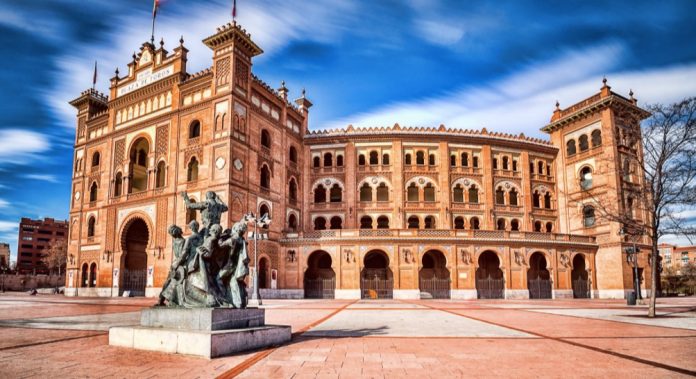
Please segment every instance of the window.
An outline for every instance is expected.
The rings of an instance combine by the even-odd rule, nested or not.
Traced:
[[[455,155],[451,155],[450,158],[450,166],[455,167],[456,165],[456,157]]]
[[[435,155],[434,154],[430,154],[429,157],[429,165],[434,166],[436,163],[435,159]]]
[[[468,158],[468,154],[466,153],[462,153],[461,156],[461,165],[464,166],[469,166]]]
[[[579,148],[581,152],[588,150],[589,146],[588,142],[588,138],[587,135],[581,135],[578,140]]]
[[[324,154],[324,167],[331,167],[333,164],[333,157],[331,153],[328,152]]]
[[[343,156],[341,155],[337,155],[336,160],[336,166],[338,167],[342,167],[343,165]]]
[[[361,166],[365,166],[366,164],[366,160],[364,154],[360,154],[358,158],[358,165]]]
[[[261,133],[261,145],[266,148],[269,149],[271,148],[271,139],[270,134],[267,130],[263,129]]]
[[[291,213],[288,217],[288,229],[291,231],[296,231],[297,227],[297,218],[294,213]]]
[[[687,265],[689,260],[688,253],[689,252],[682,252],[681,255],[681,260],[683,265]]]
[[[581,189],[586,190],[591,188],[592,186],[592,171],[590,167],[586,166],[581,169],[580,174],[580,185]]]
[[[362,216],[360,220],[360,229],[372,229],[372,218],[369,216]]]
[[[330,223],[330,229],[334,230],[338,229],[342,229],[342,221],[341,217],[337,216],[335,216],[331,218]]]
[[[410,201],[414,202],[419,201],[419,193],[418,188],[415,183],[411,183],[407,189],[407,200]]]
[[[380,183],[380,184],[377,188],[377,201],[380,202],[384,202],[389,201],[389,189],[386,184],[387,183]]]
[[[516,160],[513,160],[512,163],[512,169],[513,171],[517,171],[517,167],[518,165]]]
[[[382,165],[389,165],[390,163],[390,161],[389,154],[386,154],[386,153],[382,155]]]
[[[504,170],[508,170],[509,168],[509,161],[508,157],[503,157],[502,160],[502,169]]]
[[[164,161],[160,161],[157,166],[156,177],[156,188],[161,188],[165,186],[166,170],[166,165]]]
[[[313,168],[319,168],[320,166],[321,161],[319,156],[315,156],[314,158],[313,156]]]
[[[544,196],[544,207],[547,209],[551,209],[551,196],[549,192],[545,192],[547,193]]]
[[[263,165],[261,169],[260,176],[260,186],[265,189],[270,189],[270,187],[271,175],[270,170],[267,165]]]
[[[81,276],[81,287],[87,287],[89,283],[88,272],[88,265],[89,264],[85,263],[82,265]]]
[[[494,158],[492,161],[493,170],[494,169],[498,169],[498,162],[497,158]]]
[[[514,188],[510,190],[509,195],[509,204],[513,206],[517,206],[518,204],[518,194],[517,192]]]
[[[539,161],[538,164],[538,174],[542,175],[543,173],[544,175],[544,163],[543,161]]]
[[[149,149],[149,142],[144,138],[139,138],[132,146],[129,155],[130,160],[129,164],[130,172],[130,176],[128,192],[131,193],[145,191],[148,187],[148,170],[147,157]]]
[[[506,228],[506,220],[504,219],[498,219],[497,222],[497,230],[505,230]]]
[[[388,229],[389,227],[389,218],[386,216],[379,216],[377,220],[377,228],[380,229]]]
[[[89,199],[90,202],[95,202],[97,199],[98,192],[98,188],[96,182],[93,182],[90,188],[90,192]]]
[[[95,233],[95,227],[96,221],[95,217],[91,216],[88,220],[88,226],[87,233],[87,237],[94,237]]]
[[[271,216],[271,212],[269,208],[266,204],[261,204],[261,207],[260,205],[258,213],[260,216],[267,215],[268,215],[268,217],[272,218]]]
[[[427,183],[423,190],[424,194],[424,201],[429,202],[434,202],[435,200],[435,189],[431,183]]]
[[[198,162],[196,158],[197,157],[192,157],[188,165],[187,174],[187,179],[189,182],[196,181],[198,178]]]
[[[405,157],[404,162],[405,160],[405,165],[410,165],[412,164],[411,155],[412,154],[406,154]]]
[[[416,216],[410,216],[407,221],[408,225],[408,229],[419,229],[420,225],[419,224],[419,218]]]
[[[367,184],[369,183],[364,183],[360,188],[360,201],[362,201],[367,202],[372,201],[372,188]]]
[[[571,139],[566,144],[566,146],[567,156],[571,156],[576,154],[576,145],[575,140]]]
[[[530,174],[534,174],[534,163],[532,162],[529,163],[529,168]]]
[[[472,185],[469,189],[469,203],[477,203],[479,202],[478,197],[478,190],[476,186],[474,185]]]
[[[418,151],[416,154],[416,164],[419,165],[424,165],[425,163],[425,159],[424,152],[422,151]]]
[[[193,120],[189,127],[189,139],[191,139],[196,138],[200,136],[201,129],[201,125],[199,121],[197,120]]]
[[[323,217],[317,217],[314,221],[314,230],[318,230],[317,231],[326,229],[326,219]]]
[[[537,232],[541,232],[542,230],[542,222],[540,221],[536,221],[534,224],[534,231]]]
[[[295,163],[297,163],[297,151],[295,147],[293,146],[292,145],[289,149],[289,158],[290,162]]]
[[[371,151],[369,154],[369,164],[371,165],[375,165],[379,164],[379,155],[377,151]]]
[[[465,225],[464,218],[460,216],[459,216],[455,218],[454,223],[454,229],[464,229],[464,223]]]
[[[583,209],[583,223],[585,227],[591,227],[595,225],[595,209],[591,206],[585,206]]]
[[[473,162],[473,167],[478,168],[479,166],[479,161],[477,156],[473,156],[472,160]]]
[[[97,277],[97,267],[96,263],[92,263],[90,266],[89,281],[89,287],[96,287]]]
[[[292,202],[295,202],[297,199],[297,184],[294,178],[291,178],[289,184],[288,191],[289,197]]]
[[[496,202],[496,204],[503,205],[505,204],[505,193],[502,188],[503,187],[498,187],[495,194]]]
[[[546,225],[546,231],[547,233],[551,233],[553,229],[553,224],[551,222],[547,222]]]
[[[340,184],[335,184],[331,187],[330,192],[330,202],[334,203],[337,202],[341,202],[342,200],[342,188],[338,185]]]
[[[453,202],[460,203],[464,202],[464,193],[463,188],[458,183],[453,190]]]
[[[601,131],[598,129],[596,130],[595,130],[591,133],[591,137],[592,147],[596,147],[601,145],[602,143]]]
[[[314,203],[325,203],[326,201],[326,190],[323,185],[319,184],[315,189],[314,192]]]
[[[424,220],[424,228],[427,229],[434,229],[436,228],[436,224],[434,216],[426,216]]]
[[[533,195],[533,207],[538,208],[540,208],[541,207],[540,202],[540,193],[539,195],[538,191],[535,191]]]
[[[190,223],[191,221],[196,220],[196,210],[187,208],[186,211],[186,224]],[[193,203],[197,202],[195,198],[191,197],[190,200]]]
[[[100,165],[100,154],[99,152],[95,152],[92,157],[92,167],[95,167]]]
[[[513,219],[510,224],[511,228],[511,231],[519,231],[519,221],[517,219]]]
[[[476,230],[480,229],[480,222],[478,218],[476,217],[472,217],[470,220],[470,228],[474,230]]]

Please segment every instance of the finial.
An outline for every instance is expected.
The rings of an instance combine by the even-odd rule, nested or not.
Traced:
[[[136,56],[137,57],[135,52],[133,52],[132,57],[134,62],[136,60]]]
[[[281,82],[281,87],[285,87],[285,82],[283,79]]]
[[[557,110],[560,110],[560,104],[558,100],[556,100],[555,106]]]
[[[160,47],[163,48],[164,44],[163,36],[160,41]]]
[[[183,35],[181,35],[180,40],[179,39],[180,45],[184,46],[183,45],[184,41]]]
[[[115,70],[115,74],[117,78],[119,75],[119,71],[118,66]]]
[[[307,89],[303,88],[301,93],[302,97],[303,98],[307,97],[305,96],[306,94],[306,90]]]
[[[602,81],[604,86],[606,86],[607,80],[606,76],[604,76]]]
[[[634,93],[633,92],[631,88],[629,91],[629,95],[632,100],[633,98]]]

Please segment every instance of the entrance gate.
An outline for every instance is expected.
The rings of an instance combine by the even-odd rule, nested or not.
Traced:
[[[550,279],[536,278],[538,279],[528,279],[528,287],[530,295],[530,299],[548,299],[552,298],[552,294],[551,283]]]
[[[590,287],[589,274],[586,268],[585,257],[581,254],[576,254],[573,260],[573,269],[571,273],[572,286],[573,290],[573,298],[590,298]]]
[[[572,281],[573,291],[573,298],[590,298],[589,283],[588,279],[579,278]]]
[[[371,278],[373,279],[363,278],[361,280],[361,299],[393,299],[393,279],[384,279],[377,277]]]
[[[489,276],[489,277],[476,280],[476,284],[477,294],[478,299],[504,299],[504,279],[496,279]]]
[[[130,296],[145,296],[145,290],[147,278],[147,269],[123,269],[123,282],[122,291],[130,291]]]
[[[305,279],[304,288],[305,298],[322,299],[335,299],[335,278],[331,277],[333,278],[327,279]]]
[[[421,292],[421,298],[446,299],[450,299],[450,279],[445,279],[433,278],[427,279],[421,278],[419,287]]]
[[[393,299],[393,276],[389,266],[389,259],[387,254],[380,250],[373,250],[366,254],[364,260],[364,266],[361,272],[361,277],[360,286],[362,299]]]
[[[527,272],[527,281],[530,299],[552,299],[552,288],[550,272],[547,268],[547,262],[543,253],[539,252],[536,252],[531,255],[529,262],[530,267]]]

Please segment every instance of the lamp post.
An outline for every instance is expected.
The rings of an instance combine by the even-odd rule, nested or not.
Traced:
[[[250,298],[247,304],[252,307],[258,307],[263,304],[259,294],[258,271],[258,264],[257,243],[258,239],[267,239],[267,234],[265,233],[260,236],[258,232],[258,226],[262,227],[263,229],[267,229],[271,222],[271,219],[269,218],[267,213],[257,219],[253,212],[249,212],[245,217],[248,222],[253,222],[254,224],[253,238],[254,244],[254,267],[252,280],[253,290]]]
[[[3,266],[2,265],[1,271],[2,269],[2,293],[5,293],[5,278],[7,270],[7,267]]]
[[[640,280],[638,270],[638,254],[640,250],[636,245],[636,239],[640,236],[635,236],[632,240],[632,247],[627,247],[623,249],[626,254],[626,260],[628,265],[632,267],[633,273],[633,281],[634,291],[636,295],[636,298],[642,300],[642,297],[640,289]],[[627,234],[625,228],[621,228],[619,234],[624,237]]]

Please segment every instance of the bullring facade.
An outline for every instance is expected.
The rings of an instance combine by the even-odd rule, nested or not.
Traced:
[[[249,211],[272,216],[268,240],[259,242],[259,279],[262,297],[407,298],[490,298],[623,297],[632,284],[632,272],[623,254],[617,224],[600,216],[597,198],[610,199],[613,208],[630,209],[630,185],[641,178],[616,171],[627,154],[641,154],[639,143],[621,140],[624,128],[636,128],[647,113],[636,106],[636,100],[613,93],[605,82],[598,93],[566,109],[557,108],[545,130],[551,141],[498,133],[447,128],[391,127],[309,131],[310,102],[304,93],[292,102],[284,85],[275,90],[252,74],[252,59],[263,52],[237,24],[227,24],[203,41],[213,52],[212,67],[196,74],[186,73],[187,50],[181,40],[171,53],[146,41],[128,65],[128,73],[112,77],[109,96],[90,89],[70,103],[78,109],[70,219],[67,294],[83,296],[157,295],[167,275],[172,258],[167,228],[171,224],[184,225],[197,215],[186,211],[179,193],[185,190],[193,200],[200,200],[207,190],[214,190],[231,208],[220,223],[227,228]]]

